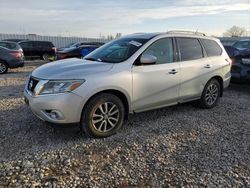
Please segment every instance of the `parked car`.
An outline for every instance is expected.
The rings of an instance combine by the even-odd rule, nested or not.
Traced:
[[[58,51],[57,54],[57,60],[69,58],[82,58],[84,57],[91,52],[100,47],[99,45],[84,45],[77,47],[67,48],[62,51]]]
[[[27,41],[29,39],[5,39],[1,41],[7,41],[14,42],[18,43],[16,42]]]
[[[21,48],[17,43],[5,41],[0,41],[0,74],[3,74],[7,72],[8,70],[8,68],[15,68],[24,66],[24,63],[23,52]]]
[[[240,50],[250,49],[250,39],[243,39],[245,40],[240,40],[235,42],[232,46],[235,48],[239,49]]]
[[[77,48],[81,46],[88,45],[101,46],[105,43],[99,42],[77,42],[75,43],[71,43],[68,45],[64,47],[56,49],[58,50],[56,51],[65,51],[63,50],[68,49],[71,48],[69,49],[76,48]]]
[[[24,90],[25,100],[35,114],[42,120],[54,123],[76,123],[80,122],[81,127],[88,136],[95,137],[107,137],[117,132],[121,127],[128,114],[150,110],[195,100],[198,100],[200,107],[209,109],[214,107],[218,103],[219,99],[223,94],[223,89],[229,86],[231,74],[230,75],[231,62],[226,52],[218,39],[201,35],[196,32],[186,32],[171,31],[164,33],[135,34],[126,36],[110,42],[97,49],[88,55],[83,59],[68,59],[44,65],[34,70],[28,79]]]
[[[250,58],[250,39],[243,39],[245,40],[240,40],[234,43],[232,46],[240,51],[241,55],[245,57],[246,58]]]
[[[46,61],[54,60],[56,56],[56,48],[52,42],[46,41],[37,41],[25,40],[27,41],[22,41],[18,43],[22,48],[24,53],[24,55],[26,59],[33,58],[37,58],[42,59]]]
[[[231,74],[231,80],[232,82],[245,83],[250,83],[250,57],[249,57],[241,51],[236,48],[232,46],[224,46],[228,54],[232,61]]]

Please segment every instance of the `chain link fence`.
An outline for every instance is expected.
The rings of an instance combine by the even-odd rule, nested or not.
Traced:
[[[47,36],[35,35],[13,34],[0,34],[0,40],[9,39],[27,39],[32,40],[47,41],[51,41],[57,48],[66,46],[67,45],[71,43],[86,41],[90,42],[108,42],[109,40],[110,39],[96,38],[77,37],[71,37],[53,36]],[[224,45],[231,45],[235,42],[239,40],[246,39],[250,39],[250,37],[218,37]]]
[[[49,36],[33,35],[15,34],[1,34],[0,32],[0,40],[9,39],[23,39],[43,41],[49,41],[53,42],[53,43],[57,48],[66,46],[67,45],[71,43],[80,42],[85,42],[83,41],[90,42],[105,42],[109,41],[106,39],[98,38],[94,38],[76,37],[71,37],[53,36]]]

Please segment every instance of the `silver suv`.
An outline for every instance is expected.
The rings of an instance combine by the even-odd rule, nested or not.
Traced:
[[[79,123],[88,136],[97,137],[107,137],[117,132],[121,127],[125,118],[127,117],[129,113],[133,113],[160,108],[190,101],[197,100],[201,108],[211,108],[215,106],[223,93],[223,89],[229,85],[231,75],[230,72],[231,63],[227,54],[218,39],[212,38],[199,33],[181,32],[173,31],[165,33],[151,33],[149,34],[141,33],[129,35],[110,42],[89,54],[83,59],[69,59],[46,64],[34,70],[28,79],[25,88],[25,100],[30,106],[35,115],[45,121],[55,123]]]

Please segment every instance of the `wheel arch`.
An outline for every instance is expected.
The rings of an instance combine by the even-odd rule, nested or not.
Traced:
[[[224,86],[223,85],[223,81],[222,77],[217,75],[217,76],[212,77],[207,83],[211,80],[214,79],[218,81],[220,85],[220,97],[224,96],[223,95]]]
[[[6,64],[8,66],[9,66],[6,60],[2,59],[0,59],[0,62],[2,62]]]
[[[84,110],[86,106],[89,102],[92,99],[96,96],[100,94],[105,93],[112,94],[116,96],[120,99],[121,99],[122,102],[124,106],[125,110],[125,119],[127,119],[130,111],[130,101],[126,95],[126,93],[125,95],[122,91],[115,89],[104,89],[106,90],[102,90],[97,92],[89,97],[85,103],[82,109],[82,113],[84,113]]]

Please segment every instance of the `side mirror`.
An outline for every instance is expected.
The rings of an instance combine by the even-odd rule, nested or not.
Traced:
[[[145,54],[141,56],[140,60],[141,64],[155,64],[157,60],[157,57],[153,56],[154,55]]]

